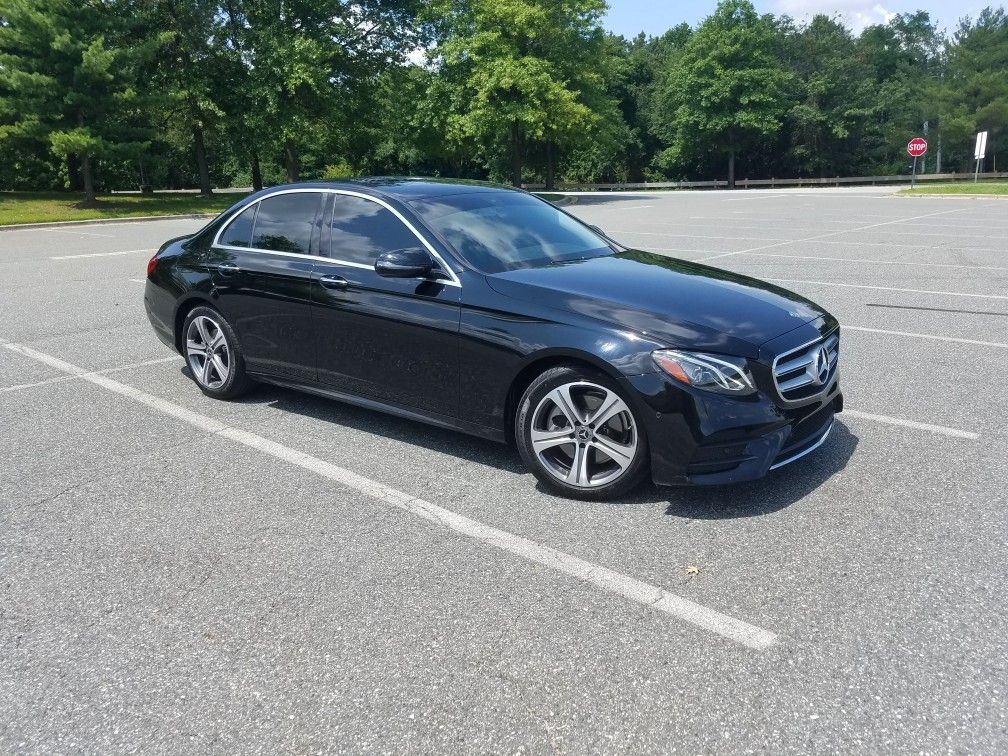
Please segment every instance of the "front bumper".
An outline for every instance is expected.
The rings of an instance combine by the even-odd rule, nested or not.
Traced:
[[[776,400],[772,393],[763,389],[749,396],[736,398],[685,388],[659,372],[624,378],[639,404],[640,415],[647,431],[651,455],[652,478],[658,485],[701,485],[733,483],[759,479],[772,470],[800,459],[824,443],[831,429],[835,414],[843,410],[843,398],[837,378],[818,396],[805,402],[785,404]]]

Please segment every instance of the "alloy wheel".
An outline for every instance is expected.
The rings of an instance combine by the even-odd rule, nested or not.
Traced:
[[[564,384],[552,390],[541,399],[532,416],[530,432],[531,446],[544,468],[559,481],[580,488],[593,488],[613,482],[622,476],[632,464],[637,452],[639,437],[633,414],[622,398],[613,391],[597,384],[586,381],[579,381]]]
[[[221,326],[209,317],[201,315],[193,319],[189,325],[186,336],[186,356],[191,370],[199,383],[208,389],[218,389],[224,385],[230,375],[231,367],[231,354]]]

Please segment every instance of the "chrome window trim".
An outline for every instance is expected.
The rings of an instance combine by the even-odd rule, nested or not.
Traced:
[[[233,251],[252,252],[275,254],[303,259],[322,261],[361,269],[374,270],[373,266],[346,260],[342,260],[329,257],[264,249],[250,246],[244,247],[223,244],[219,242],[220,237],[235,218],[250,207],[272,197],[294,193],[309,193],[332,194],[357,197],[374,202],[388,210],[405,225],[422,244],[446,273],[451,277],[448,281],[442,278],[426,278],[421,280],[461,288],[461,282],[455,271],[413,224],[396,209],[380,198],[363,193],[343,189],[299,187],[278,190],[263,196],[239,209],[228,217],[215,235],[212,246]]]
[[[796,454],[770,466],[769,470],[774,470],[793,462],[805,456],[820,447],[827,439],[833,427],[833,422],[831,422],[827,429],[819,439],[811,446]]]
[[[839,338],[841,328],[838,326],[829,332],[807,342],[786,351],[775,357],[771,365],[771,376],[778,396],[782,402],[792,404],[806,402],[824,394],[832,384],[833,380],[823,384],[821,390],[815,393],[799,399],[788,399],[784,397],[777,378],[777,364],[783,358],[798,352],[817,343],[825,343],[831,336],[835,335]],[[836,362],[834,368],[833,379],[837,378],[839,371],[839,361],[840,357],[838,340]]]

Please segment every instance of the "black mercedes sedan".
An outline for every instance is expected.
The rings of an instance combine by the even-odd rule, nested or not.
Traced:
[[[843,403],[838,381],[839,327],[836,319],[811,301],[773,285],[708,266],[626,248],[556,206],[522,191],[474,182],[388,178],[335,183],[307,183],[270,188],[246,197],[193,235],[167,241],[148,263],[145,307],[158,338],[183,355],[196,386],[210,397],[232,400],[258,381],[304,391],[503,442],[513,440],[525,464],[547,489],[570,497],[599,500],[624,495],[650,475],[656,484],[718,484],[752,480],[806,455],[824,442]]]

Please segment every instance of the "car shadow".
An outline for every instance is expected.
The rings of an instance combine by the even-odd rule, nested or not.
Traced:
[[[513,447],[466,434],[338,401],[284,388],[261,384],[235,402],[251,404],[268,404],[280,410],[414,445],[517,474],[527,472]]]
[[[803,498],[844,469],[853,455],[859,440],[839,419],[823,446],[805,458],[771,473],[764,479],[739,484],[705,487],[662,487],[648,483],[636,492],[613,502],[615,506],[638,504],[663,504],[665,515],[687,519],[726,519],[762,516],[778,511]],[[525,477],[540,492],[551,495],[526,469],[513,445],[506,445],[419,422],[292,390],[262,384],[235,402],[249,404],[267,404],[280,410],[411,444]]]

